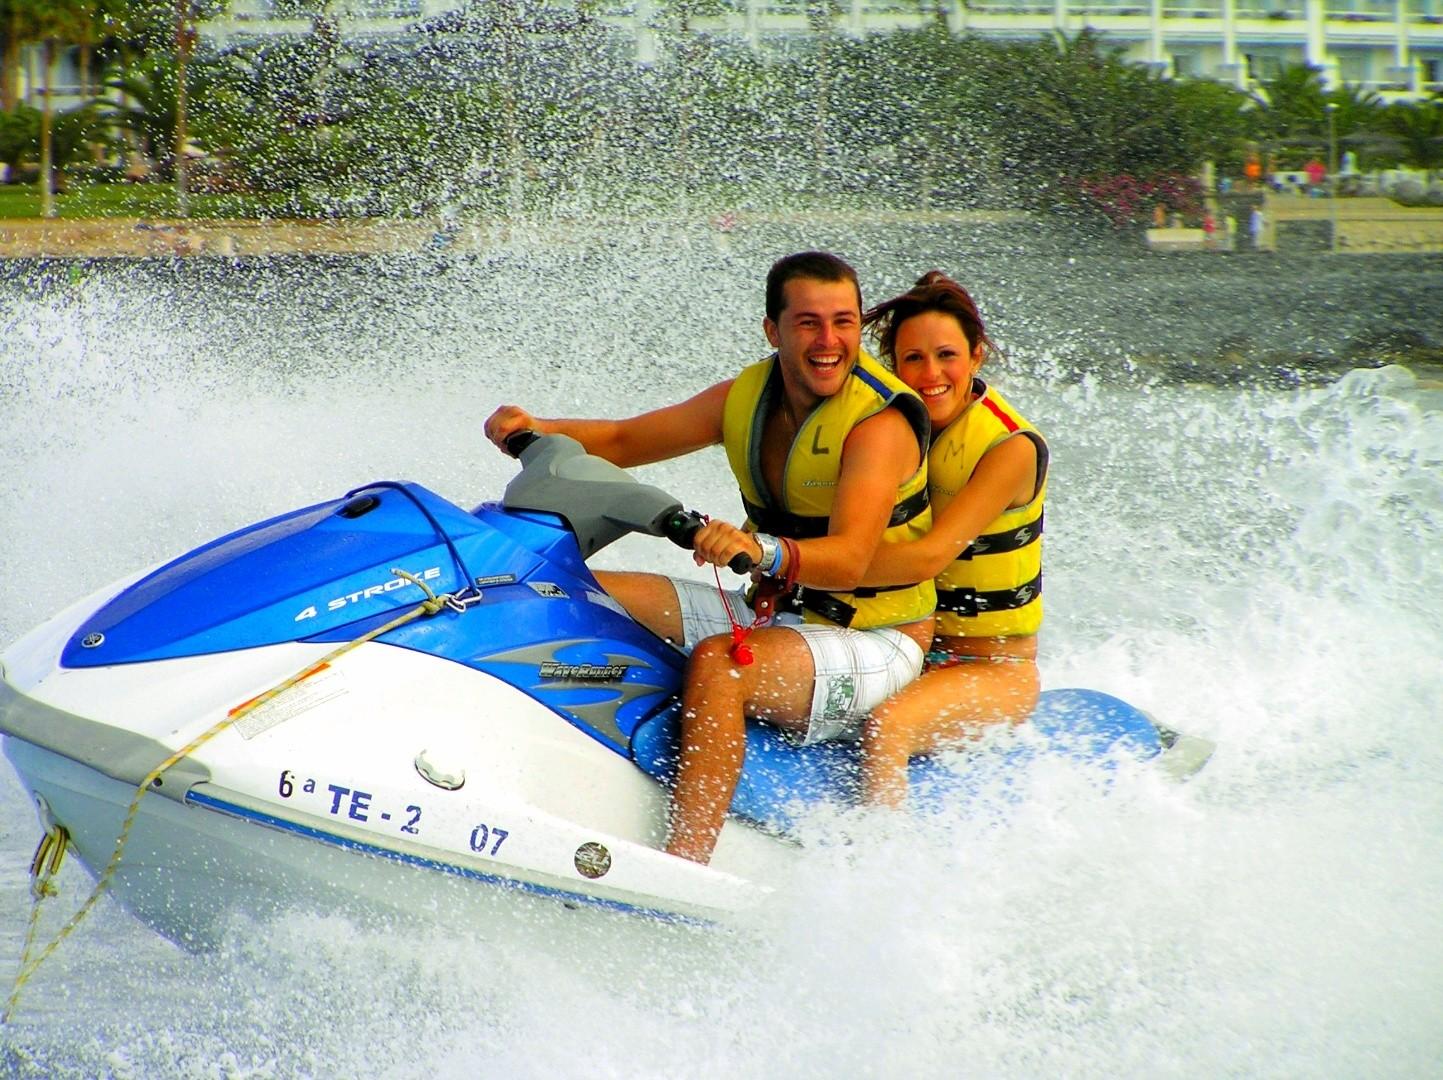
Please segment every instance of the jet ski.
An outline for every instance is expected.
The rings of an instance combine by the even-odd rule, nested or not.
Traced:
[[[71,851],[132,913],[159,933],[188,947],[214,944],[236,911],[258,915],[299,905],[330,912],[355,907],[416,914],[458,902],[473,915],[510,897],[566,908],[599,908],[682,922],[722,922],[758,905],[798,848],[790,831],[818,802],[855,803],[859,752],[847,743],[800,747],[766,724],[749,725],[745,772],[709,867],[664,854],[668,784],[675,769],[683,653],[639,625],[599,586],[585,559],[630,532],[663,537],[687,548],[703,518],[563,436],[525,434],[514,443],[523,467],[500,498],[469,511],[414,482],[381,481],[238,530],[76,603],[0,653],[0,727],[6,752],[48,831],[62,825]],[[1062,753],[1093,762],[1154,759],[1179,776],[1199,769],[1211,745],[1170,732],[1127,703],[1095,690],[1047,690],[1023,738],[976,756],[1021,764],[1038,753]],[[912,765],[917,800],[954,805],[973,797],[965,771],[921,758]]]

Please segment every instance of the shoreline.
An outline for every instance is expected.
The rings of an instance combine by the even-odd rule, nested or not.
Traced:
[[[481,253],[511,241],[517,234],[555,243],[580,240],[600,229],[652,230],[659,226],[707,227],[722,245],[735,230],[807,222],[818,226],[910,224],[987,227],[1056,227],[1034,212],[1016,210],[738,211],[703,216],[655,214],[550,215],[519,219],[283,219],[51,218],[0,219],[0,260],[21,259],[251,258],[279,255],[403,255],[442,251],[461,254]],[[1336,223],[1338,255],[1362,254],[1426,255],[1443,253],[1443,207],[1404,207],[1382,198],[1316,199],[1268,194],[1264,206],[1271,230],[1329,230]],[[1283,243],[1277,254],[1326,248],[1324,237],[1298,233],[1301,243]],[[1142,237],[1135,241],[1139,258],[1152,255]],[[1129,248],[1126,236],[1117,238],[1120,252]]]
[[[731,232],[749,226],[771,226],[804,220],[818,225],[914,223],[944,225],[1004,226],[1032,223],[1036,216],[1026,211],[826,211],[769,212],[740,210],[709,214],[619,213],[576,214],[554,213],[536,217],[481,219],[302,219],[50,218],[0,219],[0,259],[120,259],[191,257],[245,258],[278,255],[401,255],[443,251],[461,254],[483,253],[520,235],[552,244],[589,238],[599,230],[629,229],[643,232],[659,227],[707,227],[723,244]]]

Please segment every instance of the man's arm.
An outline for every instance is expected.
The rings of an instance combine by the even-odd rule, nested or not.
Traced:
[[[908,584],[937,577],[989,524],[1009,508],[1030,503],[1037,487],[1037,451],[1032,439],[1016,434],[983,455],[965,486],[940,513],[935,511],[931,530],[918,540],[880,544],[862,582],[871,586]]]
[[[685,401],[640,415],[621,420],[541,419],[514,405],[501,406],[484,422],[485,435],[502,450],[508,435],[527,429],[543,434],[563,434],[575,439],[590,453],[625,468],[673,458],[721,442],[723,408],[731,380],[715,385]]]
[[[801,564],[798,580],[803,584],[832,591],[849,591],[857,586],[874,555],[892,513],[898,488],[920,465],[920,451],[913,430],[899,411],[890,407],[858,424],[846,438],[842,453],[842,463],[831,514],[829,533],[824,537],[796,541]],[[751,535],[721,521],[712,521],[697,534],[694,549],[698,563],[708,562],[725,567],[735,554],[743,552],[758,560],[761,549]]]

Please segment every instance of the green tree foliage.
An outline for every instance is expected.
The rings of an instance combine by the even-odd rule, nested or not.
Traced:
[[[33,161],[38,156],[41,119],[40,110],[19,103],[11,112],[0,112],[0,161],[14,167],[25,161]]]
[[[1205,79],[1185,80],[1170,84],[1186,142],[1186,156],[1190,162],[1212,161],[1224,172],[1239,173],[1256,135],[1260,111],[1254,98],[1233,86]]]
[[[842,175],[860,189],[883,190],[921,205],[1011,201],[1017,193],[1003,164],[1008,130],[989,101],[999,90],[999,68],[986,63],[986,46],[976,40],[954,39],[941,26],[931,25],[923,29],[882,35],[854,46],[846,57],[844,92],[838,91],[839,140],[848,169]]]
[[[138,149],[152,159],[165,177],[173,175],[179,108],[179,73],[173,58],[161,52],[136,59],[123,71],[105,84],[120,94],[119,100],[104,111],[103,116],[120,130],[134,137]],[[192,110],[192,136],[202,148],[223,140],[225,109],[220,97],[224,87],[215,64],[192,65],[185,74]]]
[[[564,7],[538,0],[496,0],[414,23],[404,56],[373,43],[342,41],[325,0],[296,0],[289,11],[312,20],[309,34],[193,57],[186,76],[191,142],[205,151],[207,183],[293,196],[294,206],[348,212],[421,214],[462,204],[505,213],[564,206],[583,210],[643,198],[653,204],[701,199],[736,206],[773,206],[778,196],[902,206],[1102,207],[1114,220],[1133,220],[1159,202],[1185,212],[1197,202],[1192,177],[1206,160],[1233,172],[1260,141],[1284,165],[1324,151],[1329,115],[1340,150],[1356,149],[1366,161],[1435,161],[1435,107],[1381,106],[1374,96],[1349,88],[1328,93],[1313,69],[1289,68],[1254,98],[1209,81],[1165,80],[1129,62],[1094,33],[1013,43],[951,35],[936,3],[922,28],[854,38],[836,31],[846,4],[817,0],[806,8],[812,33],[768,41],[760,51],[707,30],[703,21],[729,9],[730,0],[655,0],[656,61],[638,68],[633,44],[590,14],[587,3]],[[109,116],[169,174],[174,164],[181,101],[177,31],[186,27],[173,0],[72,0],[95,17],[106,6],[102,50],[126,61],[107,85],[121,96]]]
[[[1321,145],[1326,136],[1326,105],[1328,100],[1321,69],[1299,64],[1283,68],[1276,78],[1264,81],[1261,92],[1255,95],[1260,107],[1258,134],[1263,139],[1279,147],[1305,147]]]
[[[1435,173],[1443,169],[1443,94],[1435,93],[1429,100],[1407,105],[1399,104],[1388,107],[1382,115],[1382,128],[1397,140],[1400,161],[1411,167],[1426,170],[1431,181]]]
[[[1048,189],[1066,188],[1073,179],[1129,174],[1138,175],[1187,171],[1197,165],[1187,138],[1185,119],[1172,86],[1142,67],[1123,62],[1120,52],[1089,31],[1074,38],[1007,48],[1012,62],[1004,64],[1003,91],[1015,114],[1016,132],[1010,149],[1014,163]]]
[[[54,165],[57,169],[90,162],[92,147],[105,139],[105,126],[94,103],[86,103],[68,110],[57,111],[52,118],[52,149]],[[12,112],[0,112],[0,161],[13,167],[24,164],[35,165],[40,155],[42,120],[41,110],[19,103]]]
[[[1397,144],[1388,137],[1384,117],[1385,109],[1378,93],[1348,84],[1329,91],[1324,84],[1321,69],[1303,65],[1284,67],[1278,77],[1265,83],[1261,92],[1255,96],[1258,106],[1258,136],[1277,165],[1298,167],[1310,158],[1353,150],[1365,170],[1397,161]]]
[[[54,113],[52,89],[55,69],[62,43],[82,34],[93,12],[93,0],[8,0],[7,24],[9,36],[17,42],[39,42],[42,46],[42,99],[39,147],[41,214],[46,218],[54,215],[55,165],[53,141],[53,125]]]

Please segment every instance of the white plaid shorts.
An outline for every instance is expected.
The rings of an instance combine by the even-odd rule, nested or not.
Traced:
[[[812,656],[815,677],[811,716],[803,744],[839,739],[859,739],[863,722],[871,710],[919,676],[924,656],[922,648],[908,635],[889,627],[856,630],[828,624],[805,623],[795,613],[778,613],[772,624],[796,631],[803,637]],[[703,639],[718,635],[730,637],[732,620],[747,626],[755,614],[746,602],[744,589],[722,592],[713,585],[686,579],[670,579],[676,591],[683,623],[685,651],[689,652]]]

